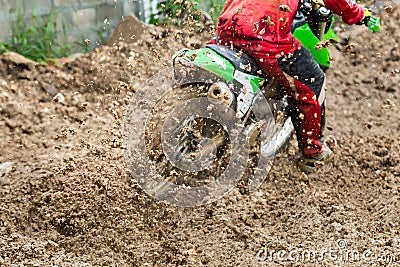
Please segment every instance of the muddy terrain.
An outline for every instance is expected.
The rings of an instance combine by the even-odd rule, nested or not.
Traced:
[[[142,191],[130,174],[125,162],[121,131],[126,108],[142,83],[151,76],[171,65],[170,57],[182,47],[194,47],[204,44],[213,33],[153,27],[130,42],[101,47],[89,54],[74,56],[49,65],[40,65],[11,54],[0,55],[0,266],[280,266],[379,266],[400,266],[400,85],[400,29],[400,9],[392,2],[381,14],[382,30],[374,35],[362,26],[336,27],[342,41],[329,47],[334,61],[328,73],[327,92],[327,135],[336,155],[333,163],[308,176],[299,172],[292,164],[296,148],[293,143],[287,151],[277,156],[274,168],[258,190],[247,195],[236,188],[224,197],[209,205],[193,208],[181,208],[157,202]],[[287,257],[296,255],[297,263]],[[319,253],[313,259],[312,252]]]

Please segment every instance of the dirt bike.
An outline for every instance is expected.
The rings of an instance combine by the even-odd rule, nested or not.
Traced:
[[[173,75],[170,89],[153,104],[144,129],[145,149],[152,166],[159,175],[159,179],[150,184],[146,181],[146,167],[138,171],[139,161],[131,157],[130,164],[135,166],[135,172],[143,177],[145,189],[160,200],[167,200],[183,206],[208,203],[228,191],[240,181],[246,181],[249,192],[259,186],[272,166],[275,154],[285,149],[295,131],[289,115],[291,100],[279,90],[279,85],[261,71],[254,59],[233,47],[211,44],[195,50],[184,49],[173,55]],[[310,7],[316,10],[310,22],[301,13],[296,15],[292,28],[294,36],[311,52],[318,63],[325,68],[329,68],[329,51],[322,43],[338,39],[332,28],[333,21],[332,12],[324,7]],[[188,188],[200,187],[199,191],[193,191],[176,201],[177,195],[171,197],[171,193],[181,187]],[[217,187],[210,189],[203,186],[220,181]],[[206,193],[213,191],[212,197]],[[154,86],[152,81],[148,87]]]

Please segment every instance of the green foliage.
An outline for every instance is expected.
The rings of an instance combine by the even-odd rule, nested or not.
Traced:
[[[96,32],[97,37],[99,41],[99,45],[105,44],[109,35],[107,31],[106,32],[106,28],[102,28],[104,29],[92,29],[95,34]]]
[[[86,39],[82,39],[82,41],[80,42],[74,42],[74,44],[78,46],[82,49],[83,53],[88,53],[92,50],[90,46],[90,40]]]
[[[163,23],[171,23],[176,25],[181,26],[190,21],[198,21],[204,18],[211,20],[216,24],[218,16],[222,10],[224,2],[223,0],[208,0],[207,2],[199,0],[165,0],[157,4],[158,12],[151,15],[150,23],[155,24],[162,22]]]
[[[17,19],[13,24],[12,40],[10,44],[2,42],[0,42],[0,53],[11,51],[18,53],[32,60],[39,62],[44,62],[49,61],[49,59],[64,57],[70,55],[73,50],[73,45],[67,39],[64,21],[60,21],[61,25],[57,23],[56,16],[58,14],[58,10],[52,10],[49,16],[45,19],[38,15],[32,14],[32,23],[26,23],[20,10],[19,9]],[[59,32],[59,26],[61,26],[62,33]]]
[[[175,25],[182,26],[186,18],[190,15],[198,12],[195,0],[166,0],[158,3],[157,6],[158,12],[151,15],[150,23],[155,24],[161,23],[165,23],[169,24],[171,23]]]
[[[210,16],[212,20],[215,24],[216,26],[218,17],[219,16],[223,8],[225,0],[209,0],[207,1],[195,0],[197,3],[199,7],[199,9],[206,13]]]
[[[100,29],[92,28],[91,31],[97,35],[97,41],[93,45],[91,41],[83,36],[81,37],[81,41],[77,41],[73,43],[78,47],[80,47],[83,53],[88,53],[92,51],[93,49],[106,43],[108,36],[108,32],[103,28],[104,29]]]

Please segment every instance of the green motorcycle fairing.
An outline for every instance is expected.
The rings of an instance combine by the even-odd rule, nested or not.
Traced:
[[[195,50],[190,50],[184,49],[180,51],[174,55],[173,60],[175,68],[179,64],[185,66],[185,68],[195,68],[195,67],[206,70],[213,73],[222,78],[228,83],[230,83],[236,80],[246,87],[246,89],[250,89],[255,94],[265,79],[256,75],[247,74],[236,69],[230,61],[213,50],[207,47],[203,47]]]
[[[307,23],[302,26],[298,28],[294,31],[293,36],[302,43],[302,45],[310,51],[316,61],[322,66],[326,67],[330,67],[330,57],[328,49],[326,47],[322,47],[318,50],[316,47],[320,41],[313,33],[308,24]],[[339,39],[331,27],[330,27],[323,37],[323,40],[328,41],[330,40],[339,41]],[[333,19],[332,22],[333,25]]]

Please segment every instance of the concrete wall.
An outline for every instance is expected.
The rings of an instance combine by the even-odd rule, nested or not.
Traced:
[[[31,23],[32,13],[47,17],[54,8],[59,10],[57,21],[61,28],[61,22],[64,22],[69,36],[76,41],[80,41],[89,39],[92,46],[99,41],[99,33],[104,37],[108,36],[115,26],[121,19],[124,15],[133,14],[140,17],[144,17],[141,10],[143,10],[142,3],[137,0],[0,0],[0,41],[9,41],[12,34],[12,29],[13,21],[17,20],[18,10],[22,12],[24,19],[27,23]]]

